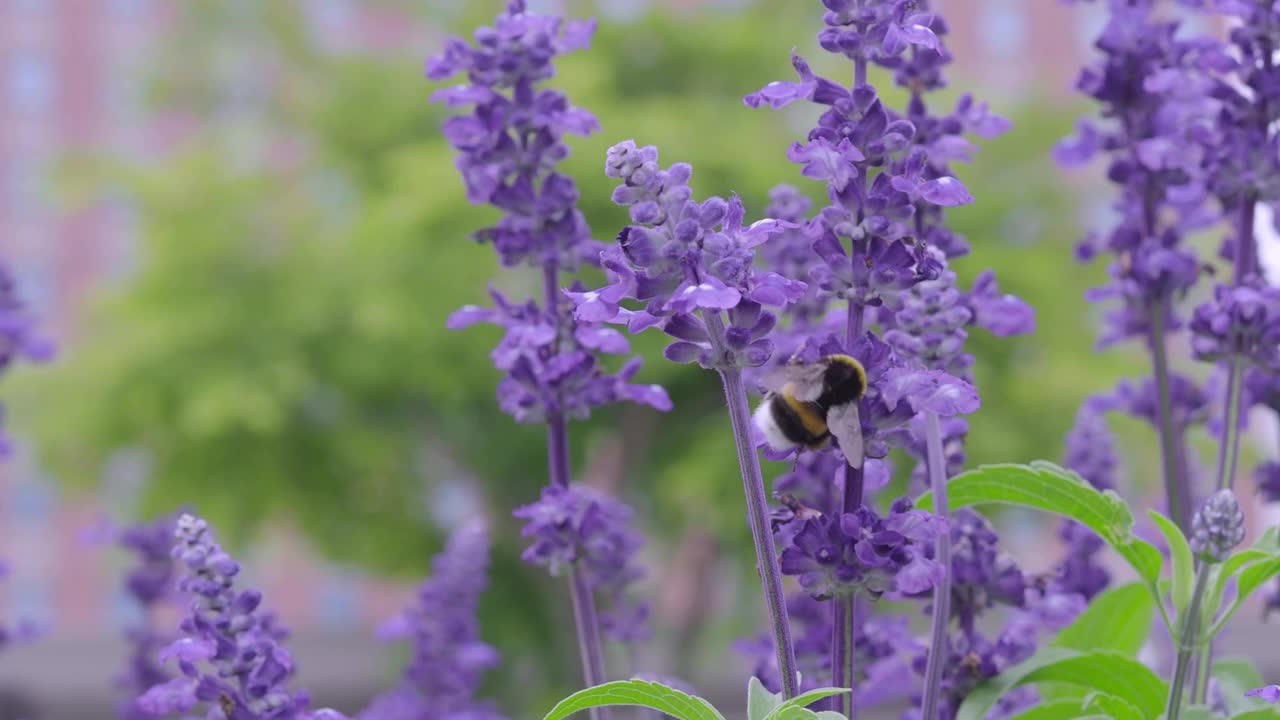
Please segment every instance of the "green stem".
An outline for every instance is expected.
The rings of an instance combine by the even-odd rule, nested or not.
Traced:
[[[1174,672],[1169,685],[1169,694],[1167,704],[1167,720],[1178,720],[1182,708],[1185,682],[1192,655],[1197,645],[1202,602],[1208,579],[1209,564],[1201,562],[1197,571],[1192,598],[1177,639],[1178,652]]]
[[[1196,681],[1192,689],[1192,704],[1206,704],[1207,688],[1212,662],[1212,642],[1204,644],[1198,655]]]
[[[1161,303],[1152,309],[1149,342],[1153,366],[1153,372],[1158,398],[1158,432],[1160,441],[1164,484],[1169,515],[1185,533],[1190,530],[1190,494],[1184,469],[1180,466],[1177,446],[1178,434],[1172,416],[1170,392],[1170,377],[1165,338],[1165,304]]]
[[[1229,368],[1226,405],[1223,417],[1223,440],[1219,449],[1216,489],[1220,490],[1231,487],[1236,473],[1238,460],[1240,403],[1243,384],[1241,376],[1242,372],[1242,362],[1237,358],[1233,358],[1230,362]]]

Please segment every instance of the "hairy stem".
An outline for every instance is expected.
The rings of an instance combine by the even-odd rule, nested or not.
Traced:
[[[950,531],[946,528],[937,539],[937,560],[944,569],[942,582],[934,587],[931,636],[927,660],[921,720],[937,720],[943,666],[948,656],[947,646],[951,589],[951,542]],[[946,469],[940,422],[936,413],[926,412],[926,440],[930,483],[934,496],[934,513],[946,521],[948,517]]]
[[[747,504],[749,522],[755,548],[765,601],[773,635],[784,696],[789,698],[797,695],[797,669],[780,569],[768,515],[768,509],[761,468],[752,435],[747,395],[740,369],[725,369],[720,372],[729,412]]]
[[[1233,483],[1238,459],[1240,408],[1241,395],[1243,384],[1241,375],[1243,364],[1240,359],[1234,358],[1229,362],[1228,381],[1223,419],[1223,437],[1218,456],[1216,489],[1230,488]]]
[[[593,687],[607,682],[598,617],[592,589],[584,571],[578,564],[573,564],[569,579],[570,593],[585,687]],[[566,488],[570,485],[571,473],[567,420],[562,411],[558,408],[547,416],[547,450],[550,481],[553,486]],[[544,283],[545,311],[549,313],[556,328],[560,327],[558,270],[554,263],[544,265]],[[590,713],[593,720],[605,720],[609,714],[601,708],[593,708]]]
[[[1207,704],[1207,688],[1212,662],[1212,641],[1203,645],[1198,655],[1196,679],[1192,689],[1191,704]]]
[[[1190,490],[1188,486],[1187,475],[1179,461],[1180,456],[1177,445],[1179,434],[1173,422],[1170,393],[1170,378],[1165,335],[1166,305],[1162,302],[1152,308],[1149,341],[1158,400],[1158,432],[1160,441],[1164,484],[1169,514],[1184,532],[1190,531]]]
[[[778,557],[769,520],[769,511],[760,463],[753,437],[747,393],[740,369],[725,365],[719,371],[725,394],[747,505],[749,523],[757,559],[757,570],[761,580],[764,598],[773,636],[783,694],[788,699],[798,694],[798,672]],[[720,361],[727,359],[724,322],[718,312],[704,310],[702,314],[714,352]]]
[[[1197,646],[1202,602],[1206,587],[1209,573],[1209,564],[1201,562],[1197,570],[1192,598],[1177,639],[1178,652],[1174,672],[1169,685],[1169,693],[1167,705],[1167,720],[1178,720],[1182,708],[1185,682],[1192,654]]]
[[[1233,281],[1238,284],[1256,272],[1256,244],[1254,240],[1254,233],[1256,202],[1251,198],[1247,198],[1244,202],[1240,212],[1235,251]]]

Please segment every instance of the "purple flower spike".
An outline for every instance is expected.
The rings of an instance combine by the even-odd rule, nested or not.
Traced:
[[[215,543],[206,521],[185,513],[177,519],[174,529],[176,540],[172,555],[187,568],[177,587],[190,597],[189,613],[181,623],[181,637],[162,652],[164,658],[177,660],[179,676],[148,689],[137,700],[137,708],[154,716],[190,711],[202,703],[209,708],[209,717],[224,717],[228,720],[322,720],[342,717],[331,710],[310,711],[307,693],[287,690],[286,683],[295,670],[292,658],[280,641],[283,635],[270,614],[260,610],[261,594],[254,590],[237,591],[234,586],[241,567]]]
[[[473,720],[502,720],[491,702],[476,701],[474,697],[484,673],[498,664],[499,656],[495,649],[481,640],[476,616],[478,597],[487,584],[486,574],[489,561],[489,544],[486,530],[481,524],[467,524],[454,531],[446,548],[432,561],[432,575],[418,588],[417,603],[396,619],[412,642],[412,655],[398,686],[374,699],[358,720],[402,720],[406,718],[467,718]]]

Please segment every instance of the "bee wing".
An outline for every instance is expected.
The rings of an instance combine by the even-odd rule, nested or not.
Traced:
[[[822,394],[825,366],[818,364],[790,363],[771,369],[762,376],[762,382],[767,389],[776,392],[786,392],[801,401],[808,402],[815,401]]]
[[[863,440],[857,402],[850,402],[830,408],[826,418],[829,432],[835,437],[841,450],[851,467],[858,468],[862,467],[864,455]]]

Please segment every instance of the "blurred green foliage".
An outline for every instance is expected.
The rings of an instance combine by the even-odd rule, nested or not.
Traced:
[[[475,511],[442,489],[473,486],[496,529],[495,590],[486,601],[486,633],[505,650],[507,673],[542,675],[548,699],[573,681],[572,663],[539,663],[537,658],[572,656],[558,584],[522,567],[510,508],[533,498],[545,481],[542,428],[516,425],[497,411],[493,396],[498,374],[486,360],[498,329],[445,330],[446,315],[464,303],[485,303],[487,282],[518,294],[531,290],[533,277],[499,268],[492,252],[467,237],[495,214],[467,204],[448,149],[438,134],[444,111],[425,100],[432,87],[420,77],[421,52],[321,53],[285,4],[226,4],[206,0],[185,4],[169,48],[156,67],[154,103],[165,110],[207,120],[195,135],[158,164],[133,168],[84,157],[68,165],[67,188],[128,193],[139,210],[141,238],[138,272],[101,293],[79,336],[56,367],[24,378],[39,445],[62,481],[85,489],[97,485],[104,463],[120,448],[144,448],[151,460],[142,514],[191,503],[240,544],[269,521],[294,521],[329,557],[384,572],[420,575],[450,514]],[[566,169],[579,180],[584,212],[599,237],[611,237],[627,216],[608,201],[611,187],[600,171],[606,147],[626,137],[660,146],[665,161],[691,160],[699,195],[738,192],[757,214],[771,185],[791,181],[818,198],[821,187],[800,177],[783,153],[812,117],[746,109],[739,98],[770,80],[790,77],[790,46],[812,49],[815,19],[802,12],[683,10],[602,28],[591,50],[565,58],[557,83],[601,120],[604,132],[578,140]],[[973,333],[984,407],[972,420],[971,462],[1056,458],[1079,399],[1139,367],[1125,354],[1096,355],[1082,290],[1099,276],[1069,261],[1075,230],[1071,194],[1047,157],[1050,145],[1069,130],[1071,112],[1031,101],[1000,105],[1018,124],[1012,134],[985,144],[977,163],[958,171],[979,202],[952,215],[975,249],[957,268],[966,281],[988,266],[996,269],[1004,289],[1028,299],[1039,311],[1039,330],[1032,338],[996,339]],[[622,491],[636,506],[657,555],[674,546],[688,526],[709,529],[729,555],[749,545],[731,441],[716,379],[700,370],[662,362],[658,336],[634,341],[649,361],[640,378],[668,386],[677,407],[671,415],[618,407],[572,428],[576,468],[587,466],[591,448],[621,446]],[[458,32],[490,18],[498,2],[476,2],[448,22]],[[742,602],[735,617],[756,615]],[[743,632],[730,618],[724,634]]]

